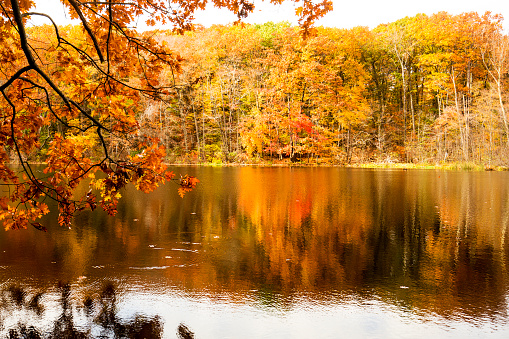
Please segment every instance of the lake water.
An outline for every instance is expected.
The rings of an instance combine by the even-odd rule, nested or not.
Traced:
[[[174,173],[196,175],[201,181],[196,190],[180,199],[176,184],[171,183],[147,195],[130,188],[124,191],[117,216],[111,217],[101,212],[87,212],[77,216],[71,229],[57,227],[54,213],[45,217],[48,233],[30,230],[0,232],[0,335],[34,331],[42,337],[61,336],[65,333],[80,333],[90,337],[113,337],[122,333],[144,332],[163,338],[176,338],[179,324],[183,324],[199,338],[509,338],[509,238],[509,172],[466,172],[419,170],[378,170],[331,168],[252,168],[174,167]]]

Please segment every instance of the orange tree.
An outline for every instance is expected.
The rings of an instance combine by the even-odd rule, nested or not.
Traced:
[[[175,87],[174,83],[161,80],[159,76],[169,66],[174,73],[179,71],[181,58],[163,44],[158,43],[148,34],[141,34],[132,29],[138,19],[145,18],[148,25],[157,23],[170,24],[177,33],[192,29],[193,13],[211,3],[217,7],[227,8],[241,19],[253,11],[255,5],[245,0],[141,0],[95,1],[61,0],[72,18],[80,20],[77,28],[63,28],[56,25],[49,14],[32,12],[35,0],[0,0],[0,180],[4,186],[9,188],[0,199],[0,219],[6,229],[20,229],[31,225],[39,229],[46,229],[36,220],[48,212],[47,199],[57,201],[60,225],[69,225],[75,212],[100,205],[110,214],[115,214],[121,188],[132,182],[141,191],[149,192],[174,176],[163,163],[165,151],[156,141],[140,134],[136,116],[144,108],[140,103],[147,100],[170,100]],[[307,33],[314,20],[332,9],[331,0],[321,0],[320,4],[305,0],[296,10],[301,26]],[[35,153],[47,163],[43,175],[36,175],[30,160]],[[27,20],[36,16],[46,18],[50,26],[27,29]],[[89,192],[77,197],[73,190],[84,180],[91,180]],[[185,177],[181,182],[181,194],[196,184],[196,178]],[[280,4],[284,0],[270,0],[271,3]]]

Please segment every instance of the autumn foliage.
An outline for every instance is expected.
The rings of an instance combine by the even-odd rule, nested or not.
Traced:
[[[94,209],[99,205],[110,214],[115,214],[122,188],[131,182],[139,190],[150,192],[174,176],[165,166],[166,152],[158,136],[149,135],[141,128],[140,117],[147,108],[147,103],[172,104],[179,92],[175,79],[181,71],[183,59],[151,32],[141,33],[133,29],[142,14],[150,26],[157,22],[170,25],[174,34],[193,29],[192,21],[194,11],[205,7],[207,1],[151,1],[141,0],[116,2],[65,0],[61,1],[73,19],[79,19],[78,26],[57,27],[49,14],[33,12],[34,0],[2,0],[0,4],[0,160],[0,178],[7,192],[0,199],[0,219],[6,229],[24,228],[30,224],[39,229],[45,228],[35,220],[48,212],[46,200],[53,200],[58,204],[60,225],[70,225],[74,214],[84,209]],[[318,4],[307,2],[298,10],[305,33],[309,31],[313,20],[331,9],[331,3],[326,0]],[[241,19],[255,8],[251,3],[241,0],[213,0],[214,6],[227,8]],[[192,177],[186,177],[179,181],[181,196],[195,186],[198,180]],[[84,180],[89,182],[90,189],[84,196],[75,196],[75,190]],[[28,24],[33,17],[43,17],[49,25],[33,27]],[[33,160],[45,162],[46,166],[43,173],[36,173]]]
[[[319,27],[303,38],[298,29],[286,23],[237,26],[215,26],[179,36],[163,31],[155,32],[158,40],[165,42],[185,58],[175,81],[179,84],[172,102],[162,105],[149,102],[139,120],[147,134],[158,137],[167,148],[169,158],[175,162],[264,164],[268,163],[339,164],[374,162],[389,163],[399,162],[437,164],[453,162],[473,162],[487,166],[507,166],[509,157],[509,128],[506,111],[508,70],[507,37],[502,30],[502,17],[494,14],[467,13],[456,15],[438,13],[431,16],[419,15],[369,29],[364,27],[345,29]]]

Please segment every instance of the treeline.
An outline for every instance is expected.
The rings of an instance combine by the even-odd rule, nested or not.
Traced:
[[[162,73],[161,80],[175,84],[172,100],[165,103],[145,102],[146,108],[138,117],[145,133],[159,138],[169,150],[170,162],[307,162],[311,163],[404,162],[435,163],[460,161],[502,166],[508,163],[509,131],[506,110],[509,41],[502,29],[502,17],[488,13],[482,16],[475,13],[456,15],[439,13],[432,16],[420,15],[370,29],[363,27],[344,29],[318,27],[305,39],[298,28],[285,23],[236,26],[215,26],[183,35],[155,32],[157,38],[169,45],[184,59],[180,72]]]
[[[93,157],[107,146],[108,155],[114,158],[134,156],[140,143],[152,144],[157,140],[166,147],[167,162],[180,163],[280,163],[341,164],[371,162],[403,162],[426,163],[470,162],[488,166],[509,165],[509,124],[506,112],[509,60],[509,37],[503,32],[501,15],[466,13],[459,15],[439,13],[432,16],[419,15],[369,29],[365,27],[346,29],[317,27],[304,37],[301,30],[286,23],[255,25],[214,26],[179,35],[166,31],[141,32],[143,37],[162,44],[174,51],[173,61],[157,73],[145,74],[145,64],[153,57],[140,53],[137,68],[127,72],[131,61],[119,59],[112,60],[111,71],[126,75],[123,81],[134,88],[141,84],[165,88],[164,98],[137,94],[118,96],[111,89],[119,84],[109,81],[96,85],[104,76],[86,66],[81,55],[68,48],[67,53],[51,54],[57,44],[52,26],[35,27],[29,30],[29,38],[47,72],[58,75],[66,94],[81,104],[108,129],[99,142],[89,127],[78,133],[68,126],[84,124],[80,118],[63,116],[39,128],[38,152],[27,157],[43,161],[51,154],[49,147],[56,137],[65,136],[87,146],[87,156]],[[84,51],[90,49],[79,26],[60,27],[60,36],[73,41]],[[126,129],[140,130],[135,140],[124,137]],[[47,95],[40,90],[39,99],[31,101],[36,109]],[[52,115],[42,109],[41,118],[49,119]],[[29,88],[20,91],[22,100]]]

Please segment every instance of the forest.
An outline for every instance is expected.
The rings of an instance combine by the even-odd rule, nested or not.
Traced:
[[[285,23],[268,23],[261,25],[237,25],[202,28],[180,35],[165,31],[145,32],[177,53],[182,61],[178,73],[166,68],[160,72],[159,82],[171,84],[171,98],[164,101],[141,100],[136,106],[136,122],[143,133],[159,140],[167,149],[167,161],[172,163],[263,164],[273,163],[344,164],[373,162],[394,163],[398,162],[435,164],[455,162],[471,162],[489,167],[508,165],[509,129],[506,110],[509,60],[509,39],[502,29],[503,19],[500,15],[468,13],[452,15],[443,12],[431,16],[419,15],[369,29],[365,27],[346,29],[318,27],[307,36],[302,35],[300,29]],[[110,144],[113,153],[129,147],[119,140]],[[40,138],[52,138],[52,131],[43,131]],[[67,27],[67,34],[73,34],[73,27]]]
[[[471,162],[488,166],[508,165],[509,127],[506,111],[509,59],[509,39],[502,29],[503,18],[499,15],[470,13],[451,15],[443,12],[431,16],[419,15],[369,29],[365,27],[346,29],[317,27],[304,36],[299,28],[284,22],[259,25],[239,25],[203,27],[181,34],[158,30],[141,33],[170,48],[179,60],[179,68],[169,67],[161,68],[157,81],[168,86],[170,94],[165,100],[140,97],[113,104],[134,112],[135,120],[127,122],[140,128],[140,133],[156,139],[166,148],[169,163],[264,164],[276,163],[343,164],[374,162],[438,163]],[[66,131],[65,124],[55,121],[39,130],[39,142],[44,145]],[[43,39],[54,29],[50,26],[32,28],[28,35],[42,50],[54,42]],[[111,138],[108,143],[110,153],[135,152],[127,140]],[[68,26],[59,29],[62,36],[80,36],[81,28]],[[34,161],[46,161],[48,149],[43,147],[29,156]],[[98,143],[97,136],[82,134],[83,142]],[[77,85],[75,81],[64,85],[68,91]],[[88,75],[92,79],[98,75],[90,71]],[[100,99],[111,105],[111,98]]]

